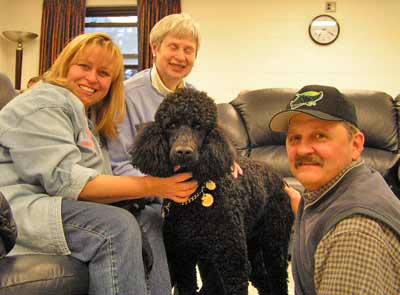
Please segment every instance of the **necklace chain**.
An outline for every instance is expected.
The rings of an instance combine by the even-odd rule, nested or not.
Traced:
[[[199,196],[203,194],[204,190],[204,185],[202,185],[201,189],[196,193],[193,195],[186,201],[182,203],[178,203],[183,206],[188,204],[196,200]]]
[[[215,188],[215,183],[212,181],[208,181],[202,185],[199,191],[190,197],[189,198],[188,200],[182,203],[177,203],[182,206],[183,206],[187,205],[191,203],[201,196],[204,196],[204,188],[207,187],[207,189],[212,190],[216,189]],[[163,205],[163,210],[162,214],[163,218],[164,218],[169,215],[171,203],[171,201],[164,206]],[[212,198],[210,205],[202,205],[207,207],[211,205],[213,201],[213,199]],[[208,182],[211,182],[212,187],[209,187],[210,183]]]
[[[199,196],[203,194],[205,185],[203,184],[200,190],[189,198],[186,202],[180,203],[178,203],[179,205],[184,206],[196,200]],[[168,202],[163,208],[162,217],[164,218],[169,215],[170,210],[171,202]]]

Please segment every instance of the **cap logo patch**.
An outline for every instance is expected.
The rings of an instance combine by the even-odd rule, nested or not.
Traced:
[[[323,97],[323,92],[321,91],[308,91],[301,93],[297,93],[295,97],[290,103],[290,107],[292,110],[298,108],[302,106],[306,106],[311,107],[316,105],[318,101],[320,101]]]

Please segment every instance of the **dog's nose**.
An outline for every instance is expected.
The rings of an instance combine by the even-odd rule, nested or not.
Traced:
[[[189,147],[180,146],[176,148],[175,153],[178,155],[176,156],[183,157],[187,157],[192,155],[193,153],[193,149]]]

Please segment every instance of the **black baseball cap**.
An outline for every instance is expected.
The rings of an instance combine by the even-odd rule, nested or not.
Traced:
[[[299,113],[303,113],[320,119],[334,121],[346,121],[358,127],[358,122],[355,107],[353,103],[346,99],[344,95],[337,89],[329,86],[315,85],[309,85],[300,89],[296,94],[289,102],[285,110],[278,113],[273,116],[269,124],[270,130],[277,132],[286,132],[290,121],[293,116]]]

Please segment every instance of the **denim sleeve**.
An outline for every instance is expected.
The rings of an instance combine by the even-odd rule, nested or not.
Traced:
[[[48,107],[42,108],[20,119],[19,123],[14,125],[1,135],[2,144],[6,145],[18,174],[22,181],[31,184],[40,184],[44,189],[47,194],[67,197],[76,199],[88,181],[99,174],[96,170],[86,167],[84,162],[82,162],[82,153],[75,141],[80,128],[79,123],[74,120],[75,116],[64,109],[60,107]]]
[[[108,150],[112,168],[114,175],[122,175],[141,176],[145,175],[138,170],[139,169],[134,168],[130,161],[129,151],[133,145],[134,139],[137,133],[135,118],[138,118],[139,116],[134,105],[129,98],[126,101],[126,113],[124,121],[118,125],[119,136],[112,140],[108,141]]]

